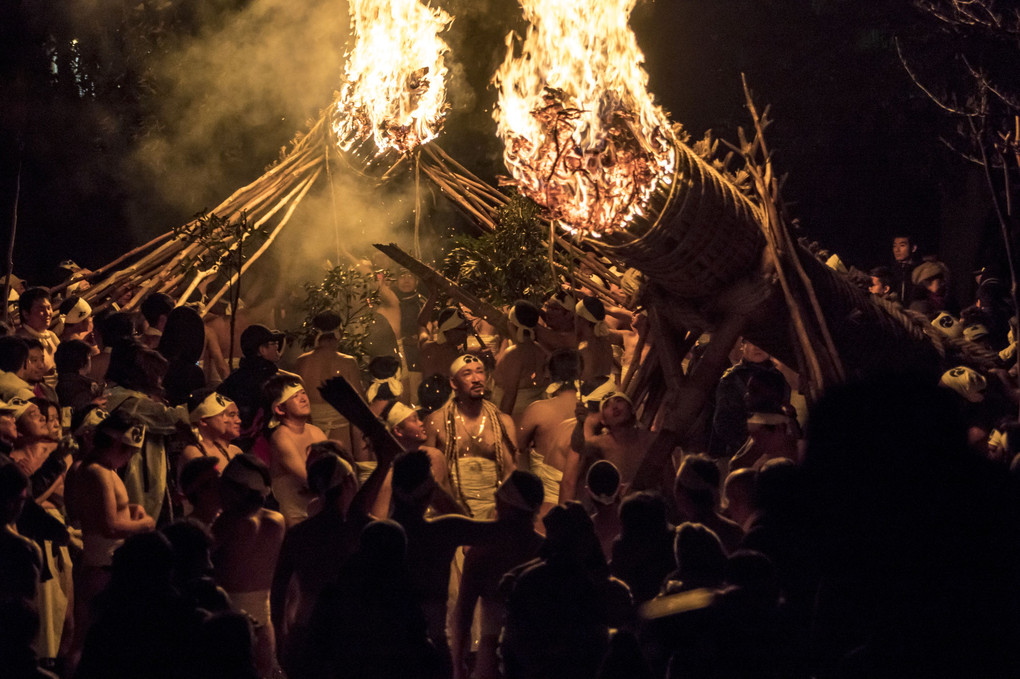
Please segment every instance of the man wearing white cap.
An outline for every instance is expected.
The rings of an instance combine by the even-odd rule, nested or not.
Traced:
[[[381,418],[385,420],[387,427],[405,451],[421,450],[427,454],[430,460],[433,478],[442,492],[437,494],[434,498],[433,506],[440,512],[459,512],[459,506],[452,500],[453,490],[450,484],[449,469],[443,452],[437,448],[424,445],[427,438],[424,424],[419,417],[417,410],[399,401],[393,401],[382,411]]]
[[[456,359],[449,367],[450,382],[454,392],[450,401],[426,418],[426,445],[442,450],[448,466],[454,496],[474,518],[490,518],[495,510],[494,493],[500,482],[514,470],[513,456],[516,452],[515,428],[511,417],[500,412],[495,404],[485,399],[486,368],[481,359],[471,354],[465,354]]]
[[[230,442],[240,435],[241,421],[238,407],[232,400],[215,391],[199,391],[189,399],[189,419],[197,435],[197,442],[186,446],[182,451],[179,465],[181,470],[189,461],[203,457],[211,457],[217,459],[217,469],[221,472],[229,461],[236,455],[241,454],[241,450]]]
[[[85,299],[73,295],[66,298],[60,305],[58,310],[62,318],[62,329],[60,333],[60,342],[74,339],[82,340],[94,346],[92,308]]]
[[[306,463],[309,445],[326,439],[325,433],[310,422],[311,410],[310,401],[303,383],[297,375],[281,372],[269,379],[264,387],[265,398],[271,405],[272,420],[270,424],[272,432],[269,436],[270,448],[270,473],[272,481],[272,489],[289,528],[308,517],[308,503],[313,497],[307,487]]]
[[[585,469],[596,460],[604,459],[613,463],[619,471],[623,490],[621,494],[625,495],[655,437],[653,433],[638,425],[632,403],[627,395],[618,391],[612,391],[602,399],[597,413],[588,414],[576,427],[571,443],[571,449],[567,456],[561,486],[560,503],[577,499],[578,482]]]
[[[576,299],[567,291],[560,289],[550,294],[543,303],[542,312],[542,319],[545,325],[539,325],[535,328],[536,338],[539,344],[549,351],[553,351],[557,349],[576,349],[576,340],[574,311],[577,303]]]
[[[126,466],[130,459],[141,452],[145,437],[145,427],[119,410],[97,424],[92,447],[75,474],[73,495],[69,498],[74,506],[73,514],[80,518],[84,553],[75,567],[75,635],[71,653],[73,657],[80,653],[91,620],[90,611],[91,601],[109,582],[113,553],[128,536],[155,529],[155,521],[141,505],[129,503],[127,489],[116,471]]]

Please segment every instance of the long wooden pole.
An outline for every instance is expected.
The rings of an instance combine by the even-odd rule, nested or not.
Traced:
[[[13,274],[13,259],[18,217],[24,144],[23,139],[18,139],[18,162],[12,209],[11,230],[8,241],[6,265],[7,270],[3,287],[3,320],[7,322],[9,313],[9,293],[11,286],[11,278]]]

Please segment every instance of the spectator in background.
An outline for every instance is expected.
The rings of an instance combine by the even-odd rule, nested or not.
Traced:
[[[52,381],[55,385],[56,378],[54,362],[54,356],[59,340],[56,334],[49,330],[53,312],[51,300],[48,292],[45,288],[33,287],[25,291],[18,300],[21,324],[16,333],[20,337],[27,339],[37,339],[42,345],[45,362],[46,375],[52,374]]]
[[[870,293],[888,301],[901,302],[901,299],[898,294],[893,288],[894,282],[892,271],[887,267],[880,266],[871,269],[869,273],[871,281],[871,284],[868,289]]]
[[[910,235],[901,233],[893,237],[892,246],[893,261],[890,268],[892,280],[891,291],[896,294],[901,302],[905,304],[910,300],[913,287],[912,272],[919,262],[916,257],[917,246]]]
[[[58,375],[56,394],[63,409],[69,409],[72,415],[82,411],[91,403],[99,403],[102,399],[102,387],[88,376],[91,369],[92,354],[93,348],[82,340],[72,339],[61,343],[55,354],[55,362]]]

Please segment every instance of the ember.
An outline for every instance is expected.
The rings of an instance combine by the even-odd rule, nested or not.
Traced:
[[[345,82],[332,112],[332,125],[339,147],[345,151],[357,150],[372,138],[377,156],[391,149],[404,154],[434,138],[442,127],[447,110],[445,78],[447,70],[444,57],[449,48],[439,35],[453,19],[449,14],[412,0],[351,0],[350,9],[355,40],[345,67]]]
[[[634,0],[569,2],[558,0],[523,0],[525,15],[532,24],[516,57],[513,36],[508,37],[508,55],[494,78],[499,91],[499,103],[494,115],[505,146],[504,159],[513,179],[505,180],[545,207],[547,215],[569,230],[598,237],[623,229],[640,213],[660,181],[668,181],[675,161],[674,133],[666,116],[647,93],[647,75],[640,66],[644,59],[627,24]]]

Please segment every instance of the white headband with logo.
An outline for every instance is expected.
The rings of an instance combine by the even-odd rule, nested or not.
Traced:
[[[189,413],[190,421],[194,424],[198,423],[200,420],[218,415],[224,412],[234,401],[217,392],[212,392]]]
[[[482,363],[482,360],[473,354],[464,354],[453,361],[450,367],[450,377],[455,377],[462,369],[471,364],[476,363]]]
[[[92,308],[85,299],[79,297],[74,305],[63,317],[63,322],[67,325],[73,325],[87,320],[92,315]]]

